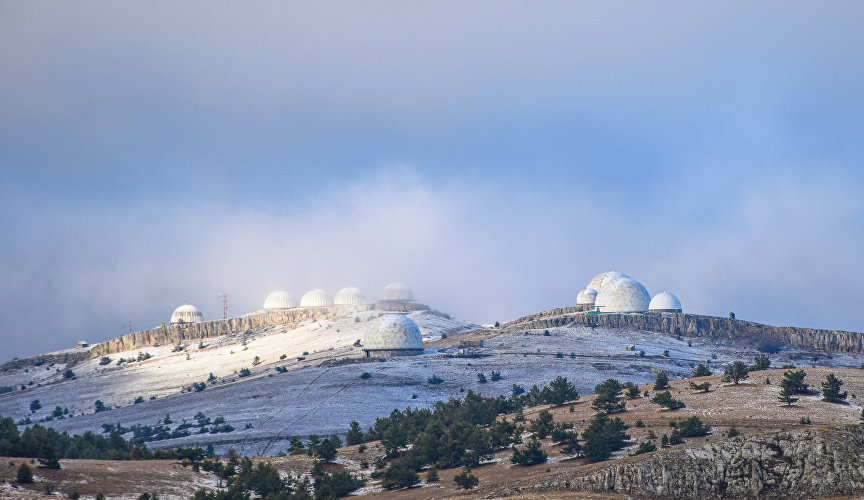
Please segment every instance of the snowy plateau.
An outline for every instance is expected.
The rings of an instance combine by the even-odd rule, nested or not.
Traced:
[[[199,433],[147,443],[152,448],[213,445],[219,454],[232,448],[241,454],[271,456],[287,450],[290,436],[344,434],[354,419],[365,429],[395,408],[430,407],[436,402],[463,396],[470,390],[489,396],[510,395],[514,385],[529,389],[534,383],[541,387],[560,374],[571,379],[581,394],[589,394],[600,381],[610,378],[647,384],[662,370],[672,379],[687,378],[698,363],[706,363],[716,372],[733,359],[751,362],[759,351],[749,343],[700,337],[694,338],[634,329],[574,325],[545,329],[523,329],[518,321],[490,328],[464,322],[437,311],[414,311],[408,316],[418,324],[424,339],[423,355],[368,359],[358,344],[370,322],[382,315],[380,311],[347,312],[287,325],[272,326],[195,341],[150,347],[112,354],[110,364],[97,357],[70,367],[61,364],[0,366],[0,386],[14,389],[0,396],[0,414],[20,420],[28,418],[70,433],[102,432],[103,424],[156,425],[169,414],[174,428],[183,421],[194,422],[199,411],[211,418],[221,417],[236,430],[226,433]],[[775,368],[790,362],[800,367],[859,367],[864,356],[786,345],[770,358]],[[60,419],[50,417],[57,406],[68,408],[69,414]],[[140,352],[152,356],[146,360],[117,363],[122,358],[137,359]],[[96,413],[94,401],[101,400],[110,409]],[[31,413],[31,401],[39,400],[42,408]],[[492,371],[500,372],[500,380],[490,381]],[[63,378],[68,367],[76,377]],[[207,385],[202,391],[192,388],[201,382]],[[428,382],[433,375],[443,381],[435,384]],[[486,382],[479,381],[478,373],[485,374]]]

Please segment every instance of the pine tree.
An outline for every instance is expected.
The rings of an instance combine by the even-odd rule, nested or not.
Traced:
[[[843,384],[842,380],[838,378],[831,372],[822,383],[822,388],[823,400],[830,402],[841,402],[845,400],[848,394],[846,391],[840,392],[841,387]]]
[[[431,466],[428,470],[426,474],[425,483],[431,483],[439,481],[438,469],[434,466]]]
[[[461,473],[454,477],[454,482],[462,488],[467,490],[472,488],[479,484],[479,479],[471,473],[470,469],[466,469]]]
[[[530,421],[529,430],[535,435],[541,439],[546,438],[553,429],[553,415],[547,410],[543,410],[538,413],[538,418]]]
[[[22,462],[20,466],[18,467],[16,477],[16,481],[20,483],[32,483],[34,482],[32,469],[30,467],[26,462]]]
[[[609,378],[595,387],[595,397],[592,403],[592,408],[608,414],[624,411],[626,404],[625,402],[619,402],[619,393],[622,391],[623,387],[618,380]]]
[[[659,390],[664,389],[669,387],[668,378],[665,372],[666,371],[662,371],[657,374],[654,386],[654,390]]]
[[[740,361],[736,361],[726,367],[722,381],[727,382],[731,381],[736,385],[738,385],[740,380],[748,378],[749,369],[746,364]]]
[[[362,430],[360,424],[355,420],[350,423],[350,428],[346,435],[346,444],[350,446],[352,445],[359,444],[364,442],[364,438]]]
[[[511,458],[511,463],[528,466],[546,462],[547,458],[547,454],[541,450],[542,445],[535,436],[526,446],[524,450],[518,450],[515,446],[512,448],[513,454]]]
[[[791,405],[799,399],[793,397],[794,392],[789,385],[781,382],[781,389],[779,394],[778,399],[787,406]]]
[[[699,363],[693,372],[692,377],[700,377],[713,375],[709,368],[706,365]]]

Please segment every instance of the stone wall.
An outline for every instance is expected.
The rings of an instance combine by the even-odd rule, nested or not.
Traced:
[[[839,429],[811,429],[740,437],[723,441],[652,453],[619,460],[589,473],[565,472],[526,489],[545,491],[573,490],[591,492],[614,492],[638,498],[678,498],[701,499],[740,498],[813,498],[860,494],[864,491],[864,429],[858,425]]]
[[[692,337],[705,337],[721,340],[725,339],[748,342],[757,344],[768,343],[808,347],[829,351],[864,354],[864,334],[857,332],[790,327],[777,327],[741,320],[710,316],[681,313],[605,313],[594,315],[581,312],[575,307],[555,309],[520,318],[501,326],[508,329],[545,329],[557,327],[579,325],[612,328],[628,328]]]

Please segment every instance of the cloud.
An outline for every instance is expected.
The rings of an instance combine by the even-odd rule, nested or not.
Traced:
[[[5,279],[0,290],[5,327],[11,332],[9,354],[33,353],[69,346],[81,337],[94,342],[122,334],[129,318],[138,330],[165,322],[172,309],[187,299],[202,309],[207,319],[221,316],[218,291],[232,293],[232,315],[257,310],[269,291],[285,288],[298,297],[308,289],[321,287],[333,294],[342,286],[357,285],[373,300],[388,281],[402,281],[414,288],[416,296],[434,307],[471,321],[490,322],[572,303],[579,290],[596,273],[616,268],[644,282],[652,294],[667,289],[679,295],[688,311],[724,315],[731,309],[740,317],[773,323],[823,327],[856,328],[855,306],[862,293],[857,277],[864,271],[854,255],[861,244],[862,205],[852,188],[843,188],[843,181],[815,183],[803,178],[773,179],[770,184],[742,186],[735,203],[715,207],[723,214],[699,228],[676,223],[678,208],[661,198],[653,199],[638,213],[620,199],[583,190],[539,190],[495,184],[433,184],[409,166],[397,166],[319,196],[300,207],[271,210],[242,210],[216,202],[162,206],[138,205],[118,213],[91,206],[39,226],[47,232],[3,256]]]

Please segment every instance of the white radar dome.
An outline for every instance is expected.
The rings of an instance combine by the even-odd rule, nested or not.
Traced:
[[[626,274],[615,271],[609,271],[597,275],[590,281],[586,287],[586,289],[591,289],[595,290],[599,292],[603,286],[605,284],[619,278],[630,278]]]
[[[366,303],[365,297],[357,287],[347,287],[338,291],[334,299],[334,304],[346,306],[351,305],[362,305]]]
[[[404,302],[413,301],[413,293],[408,287],[403,284],[398,282],[388,284],[383,290],[382,300],[389,301],[399,301]]]
[[[671,293],[665,291],[654,296],[651,300],[649,306],[649,311],[666,312],[682,312],[682,306],[678,297]]]
[[[643,312],[648,310],[650,299],[648,292],[642,284],[632,278],[626,277],[620,277],[607,282],[599,289],[596,297],[595,306],[600,307],[600,312],[606,313],[615,312]]]
[[[583,305],[594,306],[598,292],[594,289],[590,288],[586,288],[578,293],[577,298],[577,305]]]
[[[170,324],[176,324],[195,323],[203,321],[203,314],[194,305],[188,304],[184,304],[174,310],[170,319]]]
[[[329,307],[333,305],[333,299],[323,290],[319,289],[315,289],[305,293],[301,299],[300,303],[300,307]]]
[[[280,291],[275,291],[269,294],[266,298],[263,305],[263,309],[280,309],[297,308],[297,302],[288,292],[279,290]]]
[[[363,342],[363,348],[370,350],[422,350],[422,337],[419,329],[415,322],[406,316],[397,314],[390,314],[381,317],[370,324],[366,331]]]

